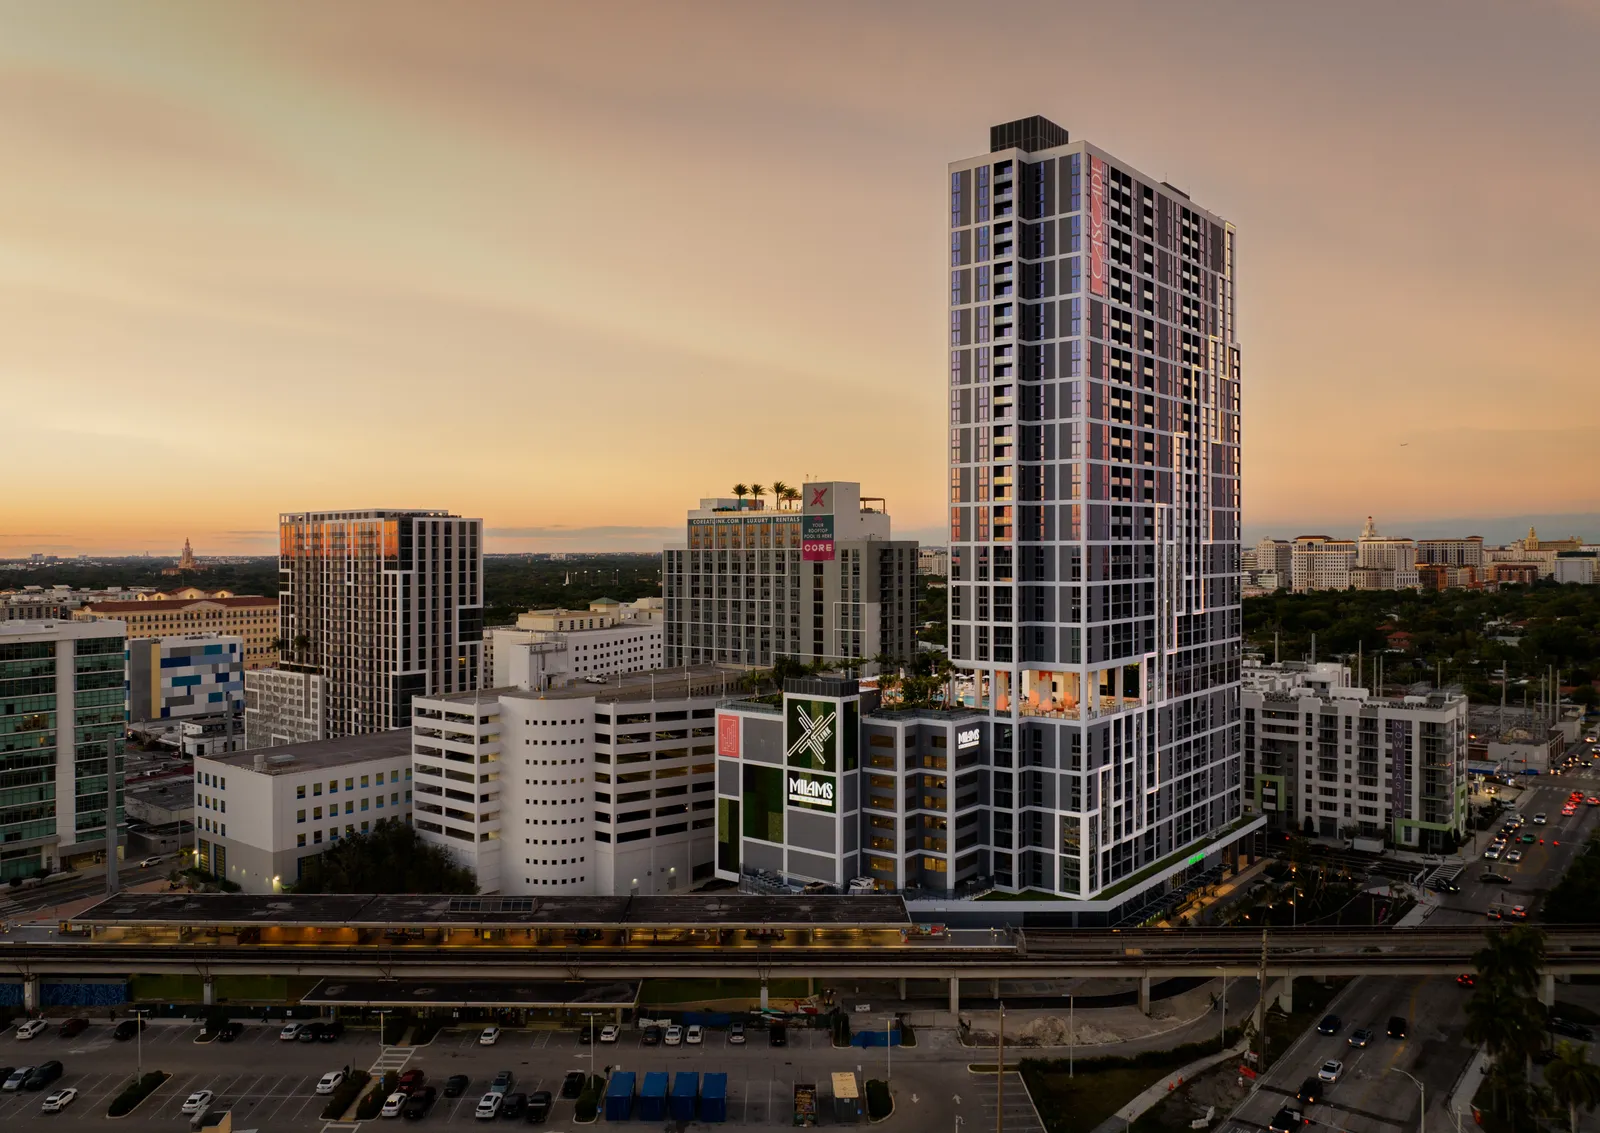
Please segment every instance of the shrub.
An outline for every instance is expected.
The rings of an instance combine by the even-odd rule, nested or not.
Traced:
[[[867,1108],[869,1120],[880,1121],[889,1116],[893,1110],[893,1103],[887,1083],[878,1079],[869,1079],[866,1084],[866,1092]]]
[[[376,1088],[362,1096],[357,1106],[356,1120],[368,1120],[377,1118],[387,1097],[394,1092],[398,1084],[398,1074],[392,1070],[385,1073]]]
[[[366,1071],[357,1070],[351,1072],[330,1096],[322,1114],[323,1120],[339,1120],[370,1082],[372,1076]]]
[[[596,1119],[605,1085],[605,1079],[597,1074],[588,1078],[583,1090],[576,1102],[575,1120],[587,1122]]]
[[[121,1117],[130,1112],[157,1088],[166,1081],[169,1075],[161,1071],[150,1071],[129,1085],[111,1101],[107,1111],[108,1117]]]

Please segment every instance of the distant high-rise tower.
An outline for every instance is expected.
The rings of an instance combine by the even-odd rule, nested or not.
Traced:
[[[412,696],[468,691],[479,687],[482,640],[482,521],[431,510],[374,509],[354,511],[287,513],[280,516],[280,636],[284,643],[280,669],[321,675],[327,738],[410,726]]]
[[[185,571],[199,569],[195,558],[190,541],[187,537],[178,563],[178,568]]]
[[[1090,898],[1173,857],[1120,895],[1128,903],[1185,868],[1214,865],[1240,835],[1240,366],[1235,324],[1234,227],[1172,187],[1036,116],[991,129],[991,151],[948,166],[950,286],[949,350],[950,646],[959,698],[988,712],[994,724],[990,866],[996,888]]]

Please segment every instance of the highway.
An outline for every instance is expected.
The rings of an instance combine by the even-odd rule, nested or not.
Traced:
[[[1447,1110],[1449,1095],[1473,1052],[1462,1036],[1465,1022],[1463,1005],[1470,994],[1447,973],[1426,978],[1358,978],[1347,985],[1329,1008],[1344,1021],[1339,1035],[1322,1037],[1313,1028],[1263,1076],[1255,1092],[1236,1110],[1232,1127],[1241,1131],[1263,1128],[1300,1085],[1330,1058],[1345,1062],[1342,1080],[1326,1089],[1326,1101],[1305,1111],[1313,1126],[1354,1133],[1394,1133],[1416,1127],[1419,1091],[1399,1070],[1413,1075],[1426,1087],[1428,1128],[1455,1128],[1455,1117]],[[1561,804],[1570,790],[1600,791],[1600,776],[1589,771],[1538,780],[1518,798],[1516,808],[1545,843],[1522,846],[1525,856],[1519,863],[1473,861],[1462,874],[1460,893],[1429,895],[1437,906],[1425,922],[1429,930],[1481,932],[1488,922],[1484,911],[1496,902],[1531,904],[1536,894],[1554,885],[1600,818],[1600,808],[1582,807],[1570,819],[1560,816]],[[1389,1017],[1397,1015],[1407,1019],[1410,1034],[1401,1041],[1384,1034]],[[1555,953],[1578,935],[1597,937],[1591,928],[1580,933],[1553,929],[1551,949]],[[1370,1028],[1376,1036],[1364,1050],[1350,1047],[1347,1040],[1355,1028]],[[1487,870],[1508,875],[1511,883],[1486,885],[1477,879]],[[1538,811],[1550,816],[1547,827],[1531,826],[1531,816]],[[1481,835],[1477,846],[1487,846],[1489,835]]]

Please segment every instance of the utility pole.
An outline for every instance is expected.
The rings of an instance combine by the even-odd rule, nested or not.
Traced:
[[[997,1100],[996,1129],[997,1133],[1003,1133],[1003,1091],[1005,1067],[1004,1056],[1004,1026],[1005,1012],[1003,999],[1000,1003],[999,1018],[997,1077]]]
[[[1258,975],[1259,997],[1257,1014],[1259,1055],[1256,1070],[1258,1077],[1265,1072],[1265,1034],[1267,991],[1268,929],[1263,926],[1262,933],[1260,965]]]

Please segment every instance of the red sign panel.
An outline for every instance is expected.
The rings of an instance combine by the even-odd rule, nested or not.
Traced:
[[[717,748],[719,756],[740,757],[740,717],[732,714],[719,714],[717,720]]]
[[[1089,220],[1088,225],[1090,241],[1090,289],[1093,294],[1105,296],[1107,288],[1107,264],[1105,222],[1105,196],[1104,192],[1105,164],[1101,159],[1091,156],[1090,162]]]

